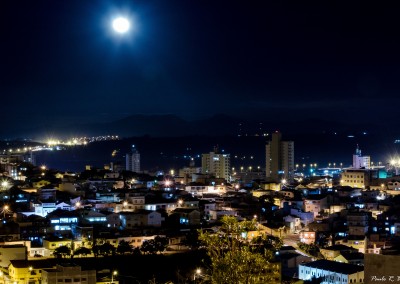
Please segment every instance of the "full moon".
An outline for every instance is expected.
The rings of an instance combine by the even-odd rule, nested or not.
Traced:
[[[130,26],[130,21],[129,23],[128,19],[121,17],[117,17],[119,18],[114,19],[112,23],[112,26],[114,30],[118,33],[125,33],[129,30]]]

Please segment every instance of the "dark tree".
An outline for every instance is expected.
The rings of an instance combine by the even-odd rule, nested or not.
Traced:
[[[116,251],[118,252],[116,253],[123,254],[128,253],[132,253],[133,249],[132,247],[127,241],[121,240],[119,243]]]
[[[102,255],[106,256],[110,255],[114,255],[115,251],[116,250],[114,246],[107,242],[99,246],[99,253]]]
[[[79,247],[78,249],[74,251],[73,255],[82,255],[87,256],[85,255],[91,254],[92,250],[85,247]]]
[[[61,246],[57,248],[56,248],[53,253],[54,256],[59,257],[63,257],[70,256],[71,254],[71,249],[67,246]]]

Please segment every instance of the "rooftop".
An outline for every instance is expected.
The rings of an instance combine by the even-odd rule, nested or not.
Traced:
[[[363,271],[365,267],[356,265],[326,260],[316,260],[318,261],[308,262],[310,263],[301,264],[299,265],[303,266],[320,269],[342,274],[352,274]]]

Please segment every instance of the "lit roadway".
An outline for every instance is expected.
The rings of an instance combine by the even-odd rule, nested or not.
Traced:
[[[295,248],[297,253],[298,253],[305,256],[312,257],[312,256],[307,254],[302,251],[299,250],[297,244],[299,242],[300,238],[299,239],[299,234],[287,234],[283,237],[283,241],[284,245],[289,246],[291,246]]]

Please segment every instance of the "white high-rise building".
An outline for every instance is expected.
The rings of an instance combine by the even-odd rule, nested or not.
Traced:
[[[294,174],[294,141],[281,141],[281,132],[276,132],[272,134],[272,140],[266,146],[266,178],[271,181],[280,182],[285,179],[287,181],[292,181]]]
[[[140,154],[135,146],[136,145],[132,145],[131,152],[126,154],[126,169],[127,171],[138,172],[136,173],[140,172]]]
[[[370,156],[362,156],[361,151],[357,145],[356,151],[354,155],[353,153],[353,167],[354,169],[358,169],[362,168],[369,169],[370,167]]]
[[[228,181],[230,181],[230,155],[228,154],[222,154],[218,153],[218,149],[219,148],[215,147],[213,152],[211,152],[207,154],[202,154],[202,173],[205,174],[211,174],[215,175],[215,177],[219,178],[223,178]]]

